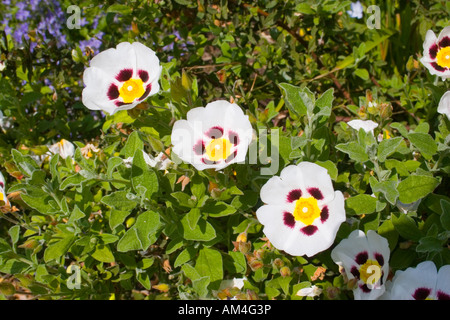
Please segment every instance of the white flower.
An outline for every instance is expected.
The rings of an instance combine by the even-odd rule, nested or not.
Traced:
[[[432,75],[437,75],[443,78],[450,78],[450,27],[445,27],[441,32],[437,38],[435,34],[432,30],[428,30],[426,34],[425,42],[423,44],[423,56],[420,60],[423,65],[427,68]]]
[[[173,147],[172,151],[184,161],[193,165],[197,170],[201,170],[213,168],[219,170],[224,168],[233,163],[245,161],[246,154],[253,135],[252,127],[247,115],[244,115],[242,110],[238,105],[230,103],[224,100],[219,100],[207,104],[206,107],[200,107],[192,109],[187,113],[187,120],[179,120],[174,124],[171,137]]]
[[[303,296],[312,297],[319,296],[322,292],[323,290],[315,285],[313,285],[313,286],[305,288],[300,289],[296,294],[298,296],[305,297]]]
[[[364,232],[360,230],[354,230],[347,239],[342,240],[331,252],[331,257],[335,263],[344,268],[348,280],[357,279],[357,284],[353,291],[355,300],[373,300],[379,298],[385,291],[385,284],[389,271],[388,260],[389,262],[390,252],[387,240],[379,235],[374,230],[369,230],[366,237]]]
[[[420,263],[414,268],[412,267],[408,268],[404,271],[400,270],[396,271],[395,275],[390,284],[387,293],[381,298],[392,300],[450,300],[450,265],[441,266],[438,273],[436,266],[432,261],[426,261],[421,263]]]
[[[350,17],[359,19],[363,18],[363,8],[361,3],[360,2],[360,1],[355,2],[357,3],[351,3],[351,10],[348,10],[347,13],[348,13]]]
[[[450,121],[450,91],[447,91],[441,98],[439,103],[437,111],[442,114],[445,114],[448,118]]]
[[[0,72],[4,70],[6,67],[5,63],[2,61],[0,61]]]
[[[375,122],[371,120],[352,120],[347,123],[349,126],[357,131],[358,131],[361,129],[362,129],[367,133],[371,133],[373,134],[374,129],[378,127],[378,124]]]
[[[64,139],[61,139],[61,141],[54,144],[49,147],[49,151],[53,154],[58,154],[62,157],[60,158],[66,159],[67,157],[71,157],[74,155],[75,151],[75,146],[70,142]]]
[[[344,197],[340,191],[334,191],[331,179],[326,169],[316,164],[308,162],[302,162],[297,165],[289,165],[282,170],[279,177],[275,176],[269,179],[261,189],[260,194],[261,199],[265,204],[256,211],[256,215],[260,223],[264,225],[264,233],[275,247],[294,256],[300,256],[304,255],[311,256],[329,248],[333,243],[339,226],[345,221]]]
[[[111,114],[121,110],[125,110],[133,108],[138,104],[142,102],[150,96],[158,92],[160,87],[158,82],[162,68],[154,51],[139,42],[135,42],[131,44],[127,42],[122,42],[115,47],[108,49],[100,53],[93,58],[90,63],[90,67],[84,71],[83,80],[86,87],[83,89],[82,98],[83,103],[88,109],[95,110],[102,110]]]
[[[6,182],[4,178],[4,177],[0,171],[0,206],[2,206],[8,203],[8,202],[5,190],[5,186]]]
[[[156,169],[161,170],[166,170],[174,163],[162,152],[161,152],[155,157],[150,156],[150,155],[143,151],[143,155],[145,163],[148,165]],[[123,160],[126,167],[132,167],[133,157],[129,157],[129,158]]]
[[[245,277],[243,278],[235,278],[226,280],[222,280],[219,289],[219,291],[224,290],[228,288],[235,288],[242,289],[244,286],[244,281],[248,279]]]

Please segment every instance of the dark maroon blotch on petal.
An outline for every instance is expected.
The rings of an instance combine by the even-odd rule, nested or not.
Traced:
[[[440,300],[450,300],[450,295],[441,291],[438,291],[437,294],[437,299]]]
[[[223,135],[223,128],[217,126],[209,129],[205,134],[208,137],[212,139],[217,139],[222,137]]]
[[[416,300],[424,300],[430,295],[431,291],[431,289],[427,288],[417,288],[413,294],[413,298]]]
[[[326,221],[329,217],[329,211],[327,206],[326,206],[322,208],[320,216],[320,219],[322,223],[326,222]]]
[[[309,226],[306,226],[302,228],[301,227],[301,232],[308,236],[310,236],[314,234],[318,229],[316,226],[312,225],[307,225]]]
[[[117,107],[121,107],[122,106],[127,105],[129,104],[120,101],[116,101],[115,104]]]
[[[322,200],[323,199],[323,195],[321,191],[317,188],[311,188],[307,189],[308,193],[316,199],[318,200]]]
[[[235,151],[230,154],[225,160],[226,163],[228,163],[235,159],[236,157],[238,152],[237,151],[236,149]]]
[[[228,136],[229,140],[232,144],[237,145],[240,143],[239,137],[237,133],[230,131],[228,134]]]
[[[284,212],[283,217],[284,224],[290,228],[293,228],[295,225],[295,219],[292,213],[288,212]]]
[[[287,200],[290,204],[291,203],[301,198],[302,194],[301,190],[299,189],[294,189],[289,192],[287,196]]]
[[[149,94],[151,90],[151,84],[150,84],[146,86],[146,89],[144,93],[138,100],[141,101],[145,99]]]
[[[437,45],[435,44],[434,44],[430,47],[429,52],[429,54],[431,59],[435,59],[437,55],[438,49],[439,49]]]
[[[442,48],[450,46],[450,38],[447,36],[445,36],[439,43],[439,47]]]
[[[383,255],[379,253],[375,253],[374,255],[376,260],[380,266],[383,266],[384,264],[384,259]]]
[[[355,258],[356,263],[360,264],[358,265],[363,265],[368,259],[368,253],[366,251],[358,253],[356,257]]]
[[[350,272],[354,277],[358,279],[360,278],[360,274],[359,269],[355,266],[353,266],[350,271]]]
[[[442,67],[435,62],[434,62],[430,64],[432,65],[432,67],[436,70],[442,72],[444,72],[448,69],[444,67]]]
[[[205,153],[205,147],[204,142],[200,140],[201,141],[199,141],[194,145],[193,150],[196,155],[201,155]]]
[[[0,187],[3,188],[4,188],[4,186],[3,182],[0,182]]]
[[[123,82],[127,81],[127,80],[131,79],[131,78],[133,74],[133,70],[131,69],[124,69],[119,72],[119,73],[116,77],[117,80]]]
[[[364,285],[360,285],[360,289],[365,293],[370,293],[371,289],[366,285],[368,284],[362,284]]]
[[[205,158],[202,158],[202,162],[207,165],[214,165],[218,163],[219,162],[209,160]]]
[[[139,70],[138,74],[140,78],[144,83],[148,81],[149,79],[149,75],[147,71],[143,70]]]
[[[107,95],[110,100],[114,100],[118,98],[120,95],[118,88],[115,84],[111,84],[108,90]]]

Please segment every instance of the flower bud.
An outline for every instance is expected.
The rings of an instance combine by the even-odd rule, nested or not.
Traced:
[[[280,273],[282,277],[286,277],[290,276],[291,272],[290,268],[286,266],[285,266],[280,269]]]

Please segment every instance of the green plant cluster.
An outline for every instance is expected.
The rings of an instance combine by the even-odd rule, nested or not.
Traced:
[[[262,204],[258,191],[271,176],[260,172],[272,164],[266,162],[234,164],[220,171],[198,171],[171,152],[170,130],[175,120],[184,119],[188,110],[218,99],[232,100],[243,108],[256,132],[267,132],[256,137],[258,155],[279,153],[278,174],[285,166],[303,161],[313,162],[327,168],[335,189],[344,192],[347,220],[339,229],[335,245],[356,229],[376,231],[388,240],[391,253],[389,264],[392,273],[431,259],[438,266],[450,264],[449,119],[436,111],[440,97],[449,88],[446,81],[431,75],[419,62],[427,29],[437,32],[449,24],[449,2],[437,1],[430,4],[415,0],[362,1],[365,8],[373,3],[381,8],[381,29],[369,29],[365,20],[349,17],[350,1],[313,0],[271,1],[204,1],[167,0],[159,1],[80,1],[81,16],[90,22],[99,18],[95,30],[90,23],[76,30],[61,26],[69,42],[60,48],[55,41],[44,41],[32,29],[20,44],[4,31],[0,40],[0,59],[7,67],[0,72],[0,112],[11,123],[0,132],[0,169],[5,177],[10,206],[3,206],[0,218],[0,298],[7,299],[20,295],[41,299],[302,299],[352,299],[352,290],[330,256],[331,248],[312,257],[294,257],[272,247],[254,213]],[[101,31],[101,51],[124,41],[139,41],[156,51],[163,67],[160,92],[135,109],[109,115],[89,110],[81,103],[82,75],[94,53],[92,49],[81,50],[78,42],[95,37]],[[64,159],[58,154],[48,154],[48,146],[63,138],[76,144],[75,155]],[[173,163],[162,171],[147,165],[141,150],[153,156],[163,153]],[[348,127],[348,120],[371,120],[379,124],[373,134]],[[315,285],[323,290],[319,297],[300,297],[298,290]],[[243,288],[220,288],[223,279],[245,279]],[[59,1],[64,11],[71,1]]]

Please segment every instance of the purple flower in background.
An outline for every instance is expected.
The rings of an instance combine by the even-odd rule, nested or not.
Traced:
[[[361,3],[360,2],[360,1],[355,2],[357,3],[351,3],[351,10],[348,10],[347,13],[348,13],[350,17],[359,19],[363,18],[363,8]]]
[[[26,39],[28,39],[28,30],[29,26],[28,23],[23,23],[19,25],[18,25],[16,29],[13,33],[13,37],[16,42],[20,43],[22,42],[22,38],[25,36]]]
[[[99,52],[99,50],[102,43],[101,38],[102,38],[104,34],[103,32],[100,32],[95,35],[95,36],[88,40],[84,40],[80,41],[79,46],[82,51],[85,51],[87,47],[91,48],[94,52],[94,54],[100,53]]]
[[[16,18],[21,21],[24,21],[30,17],[30,11],[27,10],[27,6],[25,3],[21,2],[20,2],[16,5],[18,9],[19,9],[16,14]]]

